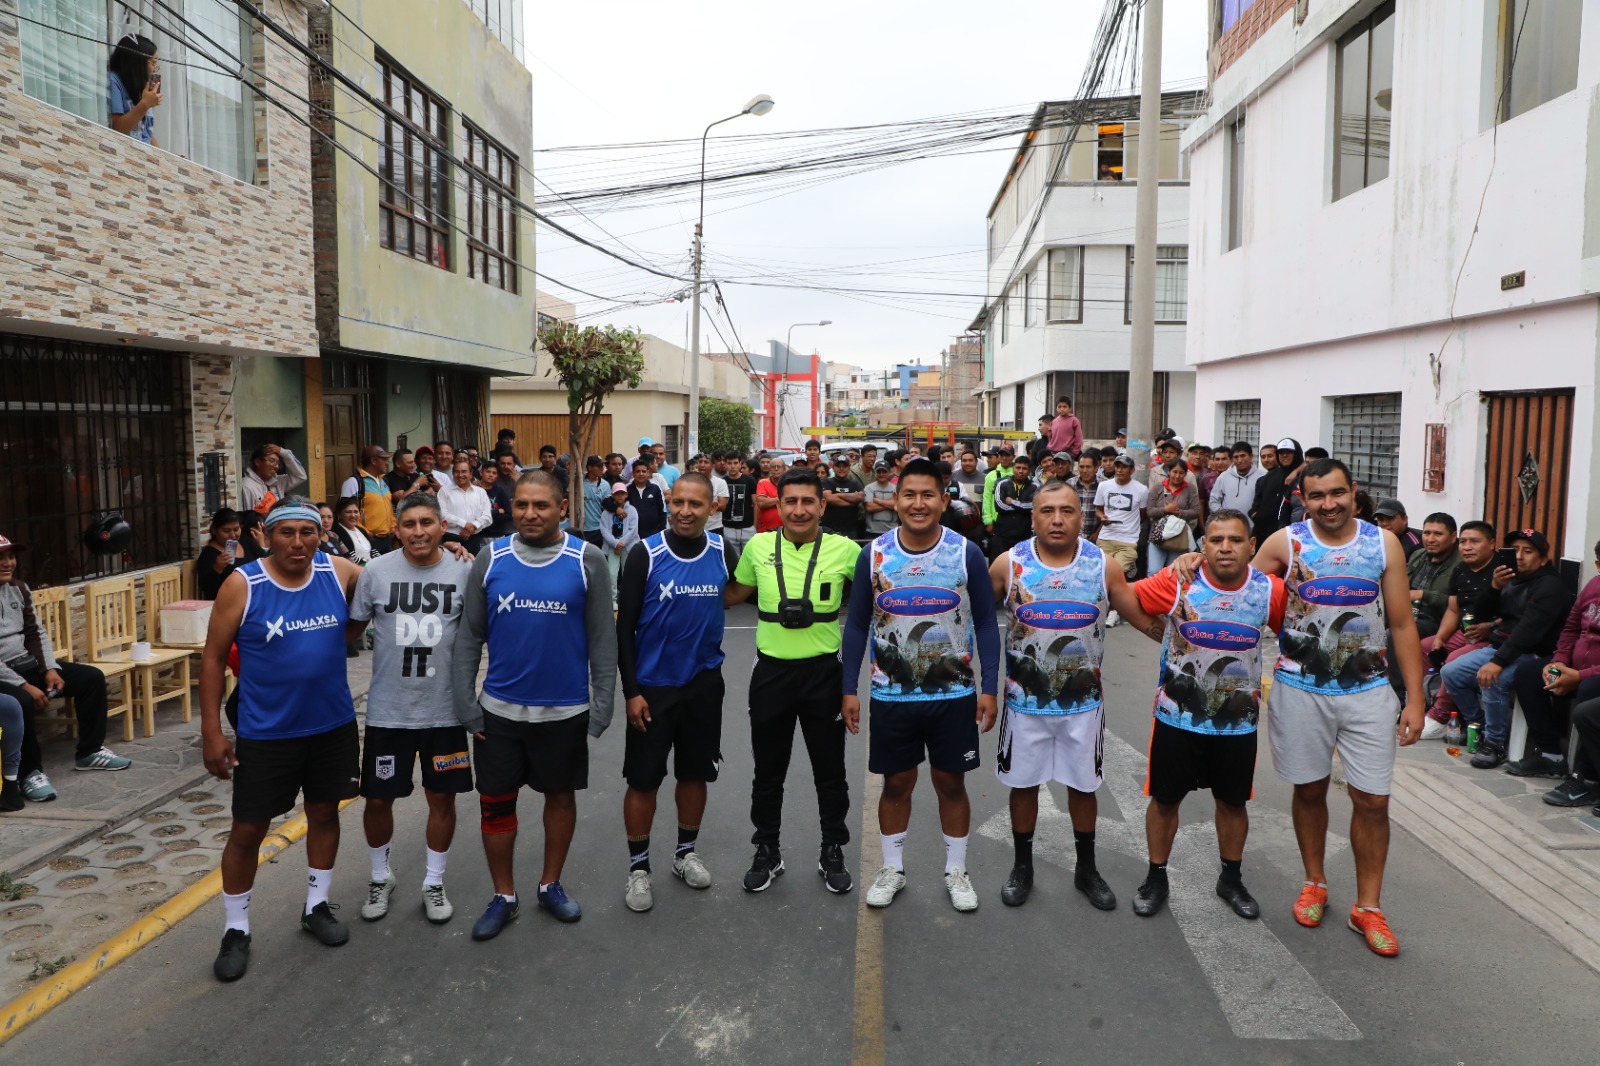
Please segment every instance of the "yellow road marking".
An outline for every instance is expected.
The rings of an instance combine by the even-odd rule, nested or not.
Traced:
[[[882,1066],[885,1060],[884,972],[882,910],[866,907],[865,892],[877,870],[881,849],[877,810],[882,784],[881,775],[867,773],[862,792],[861,865],[858,886],[858,917],[855,958],[852,1066]]]

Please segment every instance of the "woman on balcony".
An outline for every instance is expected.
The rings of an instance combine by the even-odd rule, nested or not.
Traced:
[[[127,134],[140,141],[159,148],[154,135],[155,122],[151,110],[162,103],[161,78],[155,43],[148,38],[131,32],[119,40],[108,62],[107,97],[110,126],[117,132]]]

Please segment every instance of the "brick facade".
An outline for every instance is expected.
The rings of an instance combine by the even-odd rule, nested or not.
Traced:
[[[1255,0],[1231,28],[1218,38],[1212,48],[1210,57],[1211,75],[1213,80],[1235,62],[1281,15],[1295,10],[1297,19],[1304,18],[1304,0]]]

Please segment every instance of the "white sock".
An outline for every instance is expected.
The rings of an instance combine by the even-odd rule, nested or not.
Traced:
[[[448,849],[441,852],[429,848],[426,852],[426,871],[423,886],[436,885],[442,885],[449,853]]]
[[[952,837],[944,834],[944,840],[947,850],[946,872],[959,867],[964,869],[968,837]]]
[[[547,892],[551,885],[557,883],[553,881],[549,883],[542,883],[538,885],[538,892],[541,893]]]
[[[903,850],[907,832],[903,832],[896,834],[884,834],[880,836],[883,856],[883,866],[892,867],[903,872],[904,868],[903,859]]]
[[[387,843],[378,847],[369,847],[371,863],[371,881],[380,882],[387,880],[391,875],[390,860],[391,844]]]
[[[308,867],[306,914],[320,904],[328,901],[333,870],[321,870]]]
[[[512,894],[496,893],[497,898],[513,904],[517,902],[517,894],[513,892]]]
[[[222,893],[225,911],[225,930],[236,929],[248,934],[250,929],[248,913],[251,895],[251,889],[236,895]]]

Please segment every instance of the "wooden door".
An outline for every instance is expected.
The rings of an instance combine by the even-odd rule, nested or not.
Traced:
[[[351,394],[330,394],[325,392],[323,404],[324,414],[324,442],[325,484],[330,503],[334,503],[341,485],[354,471],[359,460],[361,434],[360,430],[357,397]]]
[[[1545,533],[1555,557],[1563,556],[1571,445],[1573,389],[1484,395],[1487,406],[1487,448],[1484,514],[1502,536],[1511,529],[1536,529]]]

